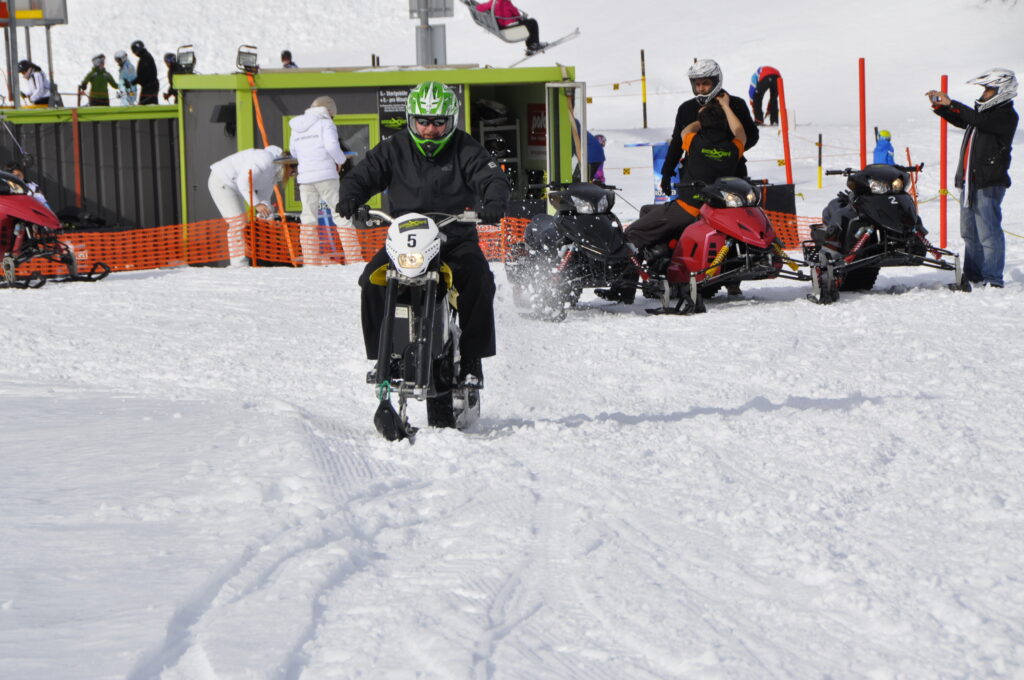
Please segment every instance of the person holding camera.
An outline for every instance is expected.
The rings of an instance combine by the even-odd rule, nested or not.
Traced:
[[[1008,172],[1011,159],[1011,148],[1019,117],[1011,101],[1017,94],[1017,80],[1012,70],[993,68],[968,81],[968,84],[983,86],[984,90],[972,106],[950,99],[945,92],[931,90],[926,93],[936,114],[965,131],[955,177],[955,186],[961,190],[961,236],[964,242],[964,274],[969,281],[988,287],[1002,288],[1005,259],[1005,238],[1001,224],[1001,203],[1011,182]]]

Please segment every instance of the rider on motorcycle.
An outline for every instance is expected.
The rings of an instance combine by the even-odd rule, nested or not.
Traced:
[[[410,212],[458,214],[475,207],[484,223],[497,223],[506,212],[511,191],[510,182],[481,143],[457,127],[460,108],[456,94],[441,82],[427,81],[413,88],[407,99],[407,129],[389,137],[368,152],[363,160],[341,180],[337,213],[350,219],[362,204],[381,191],[389,190],[390,213],[396,217]],[[454,287],[458,290],[461,366],[460,383],[482,386],[481,359],[496,354],[493,302],[495,287],[493,275],[480,247],[475,224],[455,222],[441,229],[445,237],[441,250],[442,259],[452,268]],[[360,278],[362,326],[367,359],[377,360],[378,341],[384,314],[384,288],[370,283],[370,275],[388,262],[388,254],[382,247],[366,266]]]
[[[658,206],[645,206],[639,219],[630,224],[625,231],[625,237],[642,255],[645,250],[678,238],[686,227],[696,221],[703,201],[695,188],[686,186],[699,182],[707,184],[721,177],[735,175],[742,159],[746,140],[745,127],[729,105],[729,94],[721,92],[700,109],[697,120],[683,128],[681,145],[686,158],[678,199]],[[596,289],[595,294],[604,299],[631,305],[634,299],[639,275],[638,269],[630,263],[619,281],[607,289]]]

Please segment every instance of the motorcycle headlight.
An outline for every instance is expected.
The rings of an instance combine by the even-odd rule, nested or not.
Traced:
[[[892,183],[892,190],[895,194],[903,191],[904,185],[902,178],[896,178]]]
[[[871,193],[876,194],[887,194],[890,190],[890,186],[888,183],[875,179],[870,179],[868,183]]]
[[[412,253],[401,253],[398,255],[397,264],[400,269],[407,269],[418,270],[424,265],[424,257],[422,253],[414,252]]]
[[[747,206],[757,206],[758,196],[757,192],[753,190],[747,193]]]
[[[607,196],[602,196],[598,202],[597,207],[597,212],[602,213],[607,212],[609,207],[608,204],[608,200]]]
[[[745,205],[743,196],[739,194],[731,192],[722,192],[722,198],[727,208],[743,207]]]
[[[573,195],[572,199],[576,212],[580,214],[594,214],[594,206],[589,202]]]

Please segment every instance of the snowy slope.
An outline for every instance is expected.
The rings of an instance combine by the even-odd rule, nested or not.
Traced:
[[[0,677],[26,679],[598,678],[856,678],[1021,677],[1024,672],[1024,473],[1020,468],[1024,245],[1008,238],[1007,288],[956,295],[944,289],[950,273],[887,269],[872,294],[846,294],[831,308],[806,302],[807,285],[790,282],[746,283],[744,301],[712,302],[705,316],[658,318],[584,294],[583,308],[558,325],[523,319],[497,266],[499,355],[488,361],[483,420],[469,433],[423,430],[415,445],[383,443],[372,429],[373,393],[363,381],[356,267],[230,270],[186,269],[113,275],[102,283],[0,291],[0,405],[0,518]],[[649,151],[624,144],[663,138],[685,87],[678,77],[692,53],[719,57],[736,92],[769,48],[799,103],[793,147],[801,214],[815,214],[842,185],[835,177],[816,190],[813,139],[822,131],[832,166],[856,164],[856,119],[837,68],[847,68],[852,82],[863,36],[879,35],[868,64],[899,63],[905,77],[891,91],[873,94],[870,109],[926,165],[921,195],[936,196],[937,124],[921,94],[947,69],[960,99],[976,93],[960,82],[994,63],[1024,70],[1021,52],[1007,36],[1021,24],[1021,8],[953,1],[873,6],[859,14],[798,0],[771,14],[761,3],[733,3],[748,21],[731,24],[736,46],[725,55],[709,31],[686,30],[687,7],[670,23],[663,3],[636,2],[637,29],[650,32],[653,73],[652,130],[638,130],[635,98],[597,98],[590,112],[595,127],[609,132],[610,167],[632,203],[648,200],[648,181],[640,172]],[[280,8],[250,3],[248,14],[192,1],[126,13],[123,3],[70,1],[75,24],[55,30],[80,53],[143,37],[158,53],[180,42],[222,46],[199,59],[228,68],[237,42],[255,42],[269,55],[288,45],[302,65],[382,53],[386,63],[411,61],[412,37],[386,44],[373,36],[412,28],[399,2]],[[592,13],[592,3],[569,2],[530,7],[552,35],[581,24],[585,34],[549,58],[576,64],[593,85],[631,78],[641,38],[620,37],[620,18]],[[518,49],[498,44],[460,17],[449,22],[449,60],[512,63]],[[780,177],[781,141],[768,129],[750,161],[764,176]],[[1015,185],[1004,203],[1006,227],[1024,236],[1024,206]],[[935,200],[921,204],[925,224],[937,229]],[[452,48],[454,26],[466,26],[465,53]],[[959,248],[954,205],[949,245]]]

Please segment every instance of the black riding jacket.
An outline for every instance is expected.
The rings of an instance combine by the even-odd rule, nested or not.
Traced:
[[[418,150],[408,130],[404,130],[383,141],[368,152],[363,160],[342,179],[339,195],[340,204],[353,197],[360,205],[387,188],[391,214],[396,217],[409,212],[438,212],[457,214],[469,209],[478,209],[485,205],[499,208],[503,213],[507,208],[511,191],[509,181],[482,144],[462,130],[456,130],[445,148],[436,157],[428,158]]]
[[[668,151],[661,172],[663,178],[672,176],[682,157],[682,130],[691,123],[697,120],[699,110],[701,106],[694,97],[682,103],[678,108],[672,137],[669,143]],[[742,124],[747,138],[744,147],[746,151],[755,146],[759,139],[759,131],[751,116],[750,111],[745,101],[738,97],[730,95],[730,107]],[[747,173],[745,158],[742,158],[735,174],[746,177]]]
[[[959,161],[955,177],[955,186],[963,189],[965,177],[965,159],[970,173],[968,186],[975,189],[997,186],[1009,187],[1011,182],[1008,172],[1011,159],[1011,148],[1019,117],[1011,100],[981,112],[955,100],[948,106],[933,107],[934,112],[957,127],[966,129],[959,156]],[[965,158],[969,148],[969,158]]]

